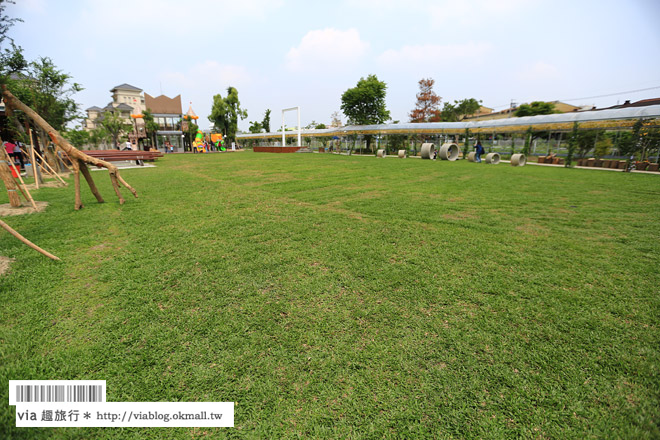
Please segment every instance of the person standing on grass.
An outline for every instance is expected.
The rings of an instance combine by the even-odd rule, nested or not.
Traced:
[[[475,146],[476,153],[475,156],[475,161],[477,162],[481,162],[481,156],[485,151],[482,145],[480,140],[478,140],[476,145]]]

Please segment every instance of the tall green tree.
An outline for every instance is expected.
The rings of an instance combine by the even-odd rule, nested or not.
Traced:
[[[266,109],[264,117],[261,124],[263,128],[266,133],[270,132],[271,109]]]
[[[142,112],[143,118],[145,125],[145,132],[147,136],[151,143],[151,146],[155,147],[156,145],[155,137],[156,133],[159,129],[159,126],[155,119],[151,110],[147,109]]]
[[[236,133],[238,129],[238,120],[247,118],[248,115],[246,110],[241,109],[237,89],[231,86],[227,88],[227,95],[224,99],[220,94],[214,95],[211,113],[208,119],[214,124],[216,130],[220,131],[231,142],[235,141]]]
[[[252,121],[251,120],[249,129],[250,133],[261,133],[263,129],[262,123],[257,121]]]
[[[454,105],[445,101],[440,115],[443,122],[457,122],[462,120],[467,116],[475,114],[481,106],[481,101],[479,101],[474,98],[469,98],[458,101],[454,101]]]
[[[551,102],[535,101],[530,104],[523,104],[518,107],[514,113],[514,116],[519,117],[527,116],[544,115],[553,114],[558,112],[555,109],[554,103]]]
[[[356,86],[345,91],[341,98],[341,109],[346,116],[349,124],[361,125],[380,124],[390,119],[390,113],[386,108],[386,102],[385,102],[387,86],[385,82],[379,81],[376,75],[371,74],[366,79],[361,77]],[[366,135],[367,148],[371,147],[372,135]]]
[[[121,136],[130,132],[133,128],[131,124],[126,122],[124,118],[122,118],[119,111],[105,111],[102,119],[100,122],[102,127],[105,129],[112,139],[113,146],[119,149],[119,140]]]

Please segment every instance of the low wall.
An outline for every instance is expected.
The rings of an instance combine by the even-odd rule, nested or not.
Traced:
[[[294,146],[277,147],[265,146],[255,146],[253,149],[254,152],[280,153],[294,153],[302,147]]]

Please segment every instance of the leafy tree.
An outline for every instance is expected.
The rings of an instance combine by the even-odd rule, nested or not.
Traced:
[[[215,129],[223,133],[230,143],[234,141],[238,127],[238,119],[244,120],[248,115],[246,110],[241,109],[237,89],[231,86],[227,88],[227,95],[224,99],[219,93],[213,97],[213,104],[209,121],[213,122]]]
[[[191,150],[192,148],[193,138],[194,140],[196,136],[199,129],[199,126],[196,124],[191,120],[189,120],[187,125],[188,127],[187,131],[188,139],[190,143]]]
[[[576,145],[578,153],[578,156],[582,158],[586,156],[586,154],[594,148],[597,138],[603,133],[602,130],[581,130],[576,134],[577,143]]]
[[[113,146],[119,149],[119,140],[121,136],[131,131],[133,126],[129,123],[125,122],[125,119],[121,115],[119,111],[115,110],[113,111],[107,111],[103,113],[102,119],[100,122],[102,127],[105,129],[112,139]]]
[[[527,116],[544,115],[550,114],[557,113],[552,102],[535,101],[530,104],[523,104],[518,107],[514,113],[514,116],[519,117]]]
[[[80,149],[90,141],[90,133],[80,127],[76,128],[78,129],[70,130],[64,133],[64,137],[76,148]]]
[[[441,120],[441,113],[439,106],[442,98],[433,91],[434,80],[431,78],[426,79],[421,79],[419,82],[420,91],[416,94],[417,101],[414,109],[410,113],[410,122],[416,123],[419,122],[436,122]]]
[[[444,103],[441,113],[441,120],[445,122],[457,122],[462,120],[467,116],[472,115],[478,111],[481,106],[481,102],[473,98],[469,98],[458,101],[454,101],[454,104]]]
[[[386,121],[390,118],[390,113],[386,108],[386,104],[385,99],[387,86],[385,82],[379,81],[376,75],[371,74],[366,79],[361,77],[356,86],[345,91],[341,98],[342,102],[341,107],[343,113],[347,116],[349,124],[363,125],[376,124],[380,124]],[[370,148],[372,135],[366,135],[367,148]]]
[[[145,109],[142,113],[145,126],[145,132],[147,136],[151,143],[151,147],[156,145],[155,138],[156,133],[159,129],[159,125],[155,120],[153,114],[150,109]]]
[[[250,124],[251,124],[249,128],[250,133],[261,133],[263,129],[262,123],[257,121],[251,121]]]
[[[650,152],[659,148],[660,142],[660,132],[657,127],[652,126],[652,121],[650,120],[638,119],[633,126],[632,131],[634,145],[632,153],[636,153],[640,155],[640,160],[647,160]]]
[[[270,119],[271,111],[270,109],[266,109],[264,117],[261,124],[263,129],[266,133],[270,132]]]
[[[10,28],[17,22],[22,22],[23,20],[19,18],[11,18],[4,12],[8,4],[15,4],[15,1],[11,0],[0,0],[0,44],[4,42],[5,39],[9,38],[7,34]]]
[[[325,129],[327,128],[326,125],[322,123],[319,123],[314,126],[315,129]]]
[[[89,132],[89,142],[93,145],[95,149],[98,149],[101,144],[106,144],[110,136],[106,129],[101,126],[97,127]]]
[[[525,156],[529,156],[530,148],[533,138],[533,130],[531,126],[530,126],[526,132],[524,146],[522,152]]]
[[[607,155],[611,153],[613,143],[611,137],[607,136],[603,136],[596,141],[594,149],[594,155],[597,157],[602,157]]]

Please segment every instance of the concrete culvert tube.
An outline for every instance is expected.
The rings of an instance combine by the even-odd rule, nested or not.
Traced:
[[[384,149],[379,149],[377,152],[377,157],[382,158],[386,157],[386,150]]]
[[[526,163],[526,156],[523,154],[513,154],[511,157],[511,165],[514,166],[524,166]]]
[[[398,150],[398,157],[401,158],[405,158],[406,156],[406,150]]]
[[[459,155],[459,149],[457,144],[453,143],[446,143],[441,146],[439,153],[439,157],[443,160],[455,161]]]
[[[476,160],[476,152],[469,152],[467,158],[469,162],[475,162]]]
[[[422,159],[433,159],[434,154],[435,150],[435,147],[433,143],[423,143],[421,147],[420,153]]]
[[[500,155],[497,153],[488,153],[486,156],[485,160],[487,164],[499,164],[500,160]]]

